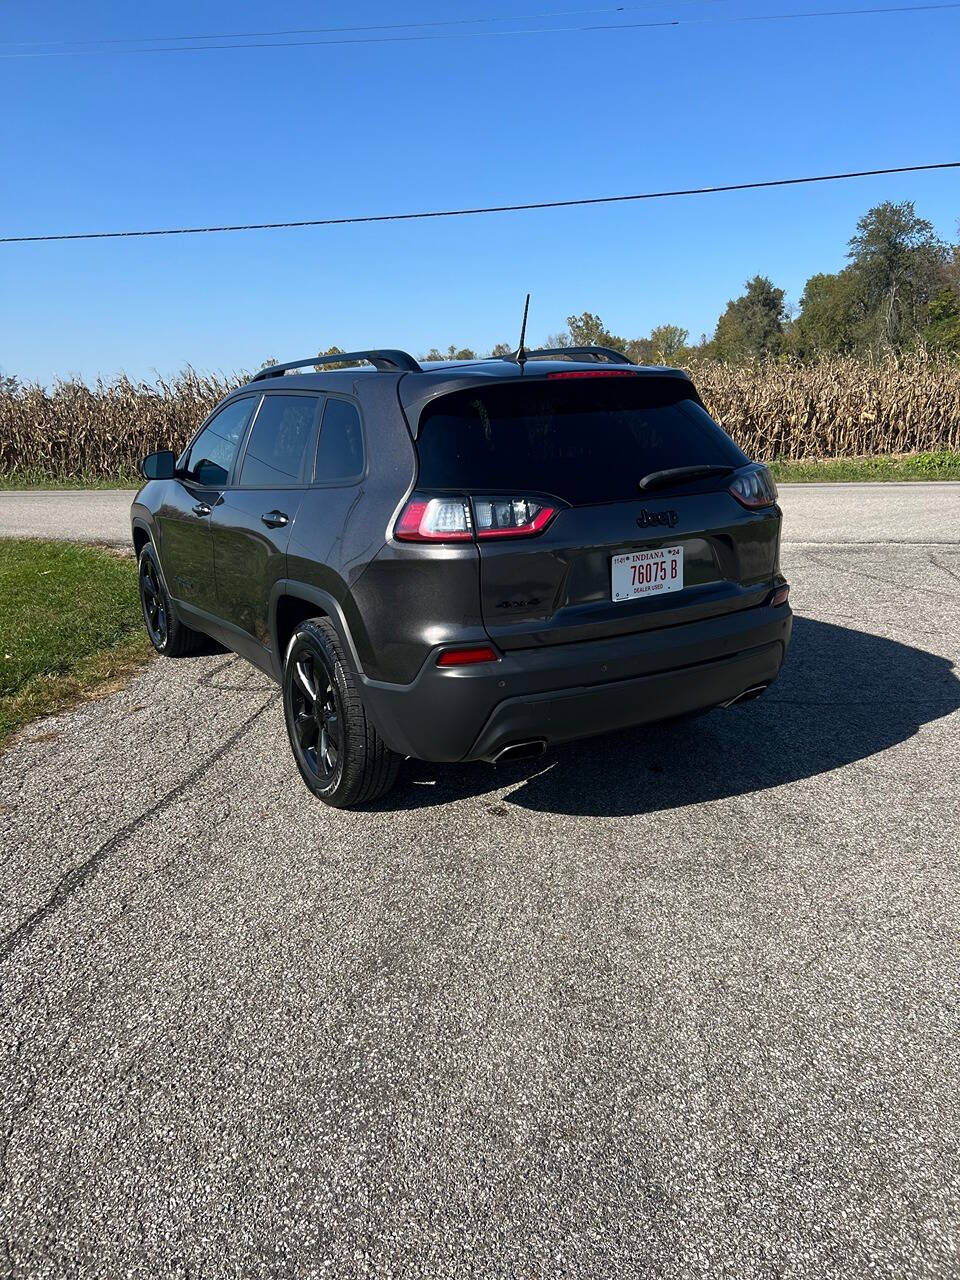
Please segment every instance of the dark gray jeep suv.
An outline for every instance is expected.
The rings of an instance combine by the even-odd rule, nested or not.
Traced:
[[[538,754],[549,744],[734,703],[762,692],[780,672],[792,629],[787,586],[779,570],[780,510],[767,468],[750,462],[706,412],[688,376],[676,370],[638,367],[605,347],[523,352],[511,358],[423,365],[399,350],[365,351],[269,367],[225,399],[206,420],[182,455],[154,453],[142,464],[147,481],[131,507],[145,622],[156,650],[174,657],[196,651],[209,636],[251,661],[282,684],[285,717],[294,756],[307,785],[324,801],[342,807],[371,801],[388,790],[405,755],[435,761],[500,760]]]

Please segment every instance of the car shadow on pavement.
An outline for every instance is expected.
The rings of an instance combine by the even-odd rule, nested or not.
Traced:
[[[920,727],[960,708],[960,683],[949,660],[915,647],[862,631],[795,617],[791,649],[780,679],[758,700],[692,720],[656,724],[556,747],[537,760],[494,767],[482,764],[438,765],[409,760],[401,773],[397,789],[376,808],[407,811],[507,789],[499,803],[572,816],[624,816],[680,807],[755,792],[820,774],[873,755],[912,737]]]

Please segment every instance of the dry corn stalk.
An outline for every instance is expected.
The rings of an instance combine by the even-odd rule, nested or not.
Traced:
[[[960,362],[919,352],[905,356],[873,360],[833,358],[809,366],[796,362],[760,362],[735,366],[702,360],[689,369],[708,409],[751,457],[797,459],[960,449]],[[86,476],[92,479],[134,475],[143,455],[165,446],[179,451],[204,416],[242,378],[198,374],[189,368],[169,382],[135,383],[124,377],[89,388],[78,382],[58,382],[49,390],[33,385],[0,396],[0,475],[41,472],[52,477]]]

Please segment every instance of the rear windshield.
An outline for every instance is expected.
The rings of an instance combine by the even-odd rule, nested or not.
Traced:
[[[575,505],[637,498],[639,481],[653,471],[702,463],[742,466],[747,458],[703,409],[690,382],[676,378],[640,375],[620,378],[542,379],[473,388],[437,399],[423,411],[418,439],[420,487],[553,495]]]

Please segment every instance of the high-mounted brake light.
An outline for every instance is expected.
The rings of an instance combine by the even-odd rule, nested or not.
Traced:
[[[544,530],[556,514],[558,507],[540,498],[524,497],[474,496],[431,497],[421,493],[412,496],[399,516],[395,528],[395,537],[401,541],[422,542],[439,542],[532,536]]]
[[[452,649],[442,651],[435,662],[438,667],[452,667],[472,665],[483,663],[499,661],[499,654],[489,645],[466,648]]]
[[[632,377],[637,375],[635,370],[621,369],[599,369],[587,371],[560,371],[550,372],[546,375],[548,379],[574,379],[620,377]]]
[[[776,485],[770,472],[765,466],[759,465],[750,470],[738,473],[732,480],[729,486],[729,492],[742,505],[750,509],[764,508],[772,505],[777,501],[778,493]]]

